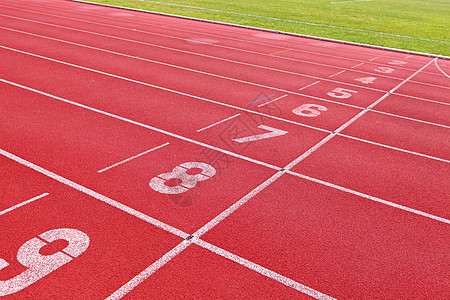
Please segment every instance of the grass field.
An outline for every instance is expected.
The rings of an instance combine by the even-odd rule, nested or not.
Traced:
[[[450,56],[450,0],[444,0],[300,0],[177,0],[161,1],[139,0],[89,0],[95,2],[186,16],[244,25],[341,40],[428,53]]]

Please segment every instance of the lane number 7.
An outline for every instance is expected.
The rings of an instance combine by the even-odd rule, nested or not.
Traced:
[[[259,125],[258,128],[269,131],[269,132],[241,138],[233,139],[233,141],[240,143],[252,142],[253,141],[284,135],[288,133],[287,131],[282,130],[263,125]]]

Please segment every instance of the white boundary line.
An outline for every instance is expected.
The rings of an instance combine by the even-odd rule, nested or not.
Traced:
[[[402,205],[398,204],[385,200],[363,193],[344,187],[315,178],[292,171],[288,170],[290,171],[286,172],[297,177],[323,185],[345,192],[376,202],[398,209],[415,214],[421,216],[441,222],[448,224],[450,224],[450,220],[437,216],[418,210]]]
[[[270,278],[282,284],[292,288],[298,291],[308,295],[316,299],[327,300],[331,300],[336,299],[329,296],[319,292],[311,288],[286,277],[252,262],[245,259],[239,256],[213,245],[200,239],[194,238],[194,243],[199,246],[208,250],[227,259],[239,264],[262,275]]]
[[[336,73],[329,76],[328,77],[328,78],[332,78],[336,76],[345,72],[347,71],[345,70],[341,70],[343,71],[340,71]]]
[[[63,62],[38,55],[25,52],[0,45],[0,48],[5,48],[5,49],[48,60],[53,61],[75,67],[101,74],[148,86],[157,88],[182,95],[228,107],[234,108],[238,110],[267,117],[285,122],[320,131],[330,133],[331,131],[307,125],[297,122],[273,116],[228,104],[223,103],[208,99],[184,93],[142,82],[116,75],[103,72],[80,66],[74,65],[70,63]],[[148,128],[179,138],[196,143],[203,146],[235,156],[242,159],[243,157],[238,154],[196,141],[169,132],[122,117],[109,113],[59,97],[28,87],[0,78],[0,82],[2,82],[13,85],[65,102],[101,113],[119,119]],[[397,148],[387,145],[385,147],[394,149],[410,153],[415,153],[408,150]],[[265,166],[276,169],[273,165],[267,164]],[[367,140],[368,144],[373,142]],[[435,158],[438,160],[443,160],[440,158]],[[389,94],[385,94],[386,97]],[[429,156],[430,159],[433,156]],[[249,158],[243,158],[246,159],[251,159]],[[361,111],[366,111],[367,109]]]
[[[121,37],[103,34],[91,31],[87,31],[75,28],[43,22],[8,15],[0,14],[0,16],[22,20],[28,22],[30,22],[77,31],[84,32],[90,34],[104,36],[113,38],[147,45],[164,49],[186,53],[193,55],[195,55],[242,64],[244,62],[240,62],[214,56],[193,52],[163,46],[129,39]],[[380,77],[401,80],[405,78],[390,76],[383,74],[357,70],[354,69],[320,63],[286,57],[281,57],[275,56],[278,58],[293,61],[339,69],[377,76]],[[167,35],[124,27],[100,23],[66,17],[50,15],[52,16],[67,19],[109,27],[117,28],[129,31],[143,33],[153,35],[157,35],[184,41],[186,39]],[[275,57],[269,54],[231,47],[216,44],[212,44],[212,46],[259,55],[272,57]],[[293,73],[288,71],[266,67],[259,65],[254,65],[245,63],[245,64],[255,66],[261,68],[272,69],[281,72]],[[297,73],[296,74],[298,75],[331,81],[330,79],[322,78],[315,76]],[[415,71],[416,70],[397,66],[399,68],[411,71]],[[377,89],[362,86],[358,86],[365,89],[375,90]],[[32,12],[47,15],[49,14],[31,11]],[[428,83],[419,82],[426,85],[428,85]],[[440,74],[436,73],[435,75],[439,76]],[[347,83],[345,84],[352,85],[351,83]],[[23,10],[22,8],[17,10]]]
[[[188,241],[184,240],[174,248],[168,252],[148,267],[125,284],[104,300],[115,300],[120,299],[124,296],[131,291],[141,283],[166,264],[176,256],[186,249],[191,243]]]
[[[263,103],[259,105],[258,106],[258,107],[262,107],[278,100],[284,98],[288,96],[289,95],[284,95],[279,97],[264,103]]]
[[[351,69],[353,69],[360,66],[366,64],[364,63],[360,63],[356,65],[351,67]]]
[[[381,56],[381,57],[394,58],[391,56],[381,55],[371,59],[367,61],[365,60],[361,60],[322,53],[319,53],[306,50],[298,49],[292,49],[277,45],[273,45],[255,41],[244,40],[205,32],[201,32],[179,28],[172,27],[172,30],[204,35],[216,37],[234,41],[245,42],[257,45],[262,45],[286,50],[290,50],[307,53],[330,57],[343,59],[351,61],[366,62],[370,62],[375,59]],[[127,23],[132,24],[155,27],[163,28],[167,26],[164,26],[146,22],[127,20]],[[123,9],[159,15],[162,15],[159,13],[154,13],[150,11],[143,11],[122,7],[117,7],[110,5],[106,5],[106,7]],[[116,19],[104,15],[100,16],[95,16],[96,18],[100,17],[107,20],[111,20],[118,21]],[[80,12],[76,12],[80,15],[84,16],[93,17],[92,15],[86,13]],[[69,13],[67,10],[59,8],[52,8],[64,13]],[[345,49],[345,51],[350,52],[361,53],[358,51],[350,51],[349,49]],[[412,70],[412,69],[404,67],[399,68],[407,70]],[[35,4],[32,5],[42,8],[42,6]],[[86,2],[89,4],[100,4],[98,3]],[[312,38],[319,39],[314,37],[306,37],[308,38]],[[184,17],[176,16],[180,18],[184,19]],[[417,62],[419,61],[412,60],[412,62]],[[192,19],[191,17],[186,19]],[[339,41],[333,41],[336,42],[341,42]]]
[[[230,26],[234,27],[251,29],[299,37],[334,42],[341,44],[345,44],[361,46],[365,46],[372,49],[384,50],[388,50],[406,54],[410,53],[417,55],[436,57],[444,57],[426,53],[422,53],[376,46],[372,45],[367,45],[330,39],[285,32],[277,31],[273,30],[226,23],[180,16],[155,12],[118,6],[109,5],[84,1],[72,1],[76,2],[124,10],[141,12],[149,14],[166,16],[180,18],[178,19],[192,20]],[[238,41],[242,41],[259,45],[271,46],[282,49],[291,49],[285,47],[272,45],[260,42],[237,39],[215,34],[211,34],[203,32],[200,32],[177,28],[172,28],[172,29],[191,33],[200,34]],[[343,57],[297,49],[292,49],[297,51],[338,58],[354,61],[362,61],[360,60],[354,59],[347,57]],[[159,25],[146,22],[126,20],[128,23],[133,24],[163,28],[164,26]],[[95,16],[96,18],[100,17],[104,19],[117,21],[117,19],[102,15],[103,16]],[[348,49],[344,49],[344,51],[354,53],[362,53],[364,52]],[[53,7],[52,9],[60,11],[60,12],[69,13],[67,10]],[[93,17],[93,15],[81,12],[76,12],[81,15]],[[396,58],[392,56],[384,55],[380,55],[381,57]],[[42,6],[33,3],[32,5],[42,8]]]
[[[121,161],[109,166],[97,171],[99,173],[101,173],[108,170],[113,168],[117,166],[130,161],[134,159],[149,153],[153,151],[164,147],[170,144],[168,142],[161,145],[160,145],[148,150],[136,155]]]
[[[299,91],[303,90],[316,84],[321,82],[322,81],[317,81],[315,82],[310,84],[299,89],[297,90]]]
[[[0,148],[0,154],[16,162],[42,174],[65,185],[70,187],[83,193],[89,196],[101,201],[122,211],[128,214],[136,217],[159,228],[171,233],[184,239],[189,235],[182,231],[160,221],[142,213],[134,209],[103,195],[63,177],[30,162],[4,150]]]
[[[25,86],[0,78],[0,82],[6,83],[35,93],[43,95],[56,100],[76,106],[107,116],[129,123],[161,133],[172,137],[204,147],[227,154],[231,156],[245,160],[267,167],[278,171],[279,167],[260,161],[226,150],[204,143],[183,136],[161,129],[148,125],[123,117],[104,111],[94,108],[63,98]]]
[[[441,69],[437,62],[437,60],[435,60],[435,64],[439,71],[443,74],[448,78],[450,79],[450,76]]]
[[[216,77],[235,81],[257,86],[265,87],[288,93],[294,94],[324,101],[352,107],[361,108],[361,107],[345,103],[300,93],[294,91],[290,91],[274,87],[270,87],[255,83],[214,74],[184,67],[170,64],[149,59],[116,52],[109,50],[76,43],[23,31],[0,26],[1,29],[7,30],[29,35],[82,47],[104,52],[155,63],[167,66]],[[124,38],[112,36],[76,29],[69,28],[69,29],[84,32],[90,34],[106,36],[112,38],[141,44],[150,46],[189,54],[228,62],[252,67],[265,69],[271,71],[285,73],[291,75],[302,76],[308,78],[320,79],[329,82],[343,84],[367,90],[371,90],[379,92],[385,92],[387,91],[354,84],[338,81],[327,78],[323,78],[284,70],[278,69],[242,62],[192,52],[161,46]],[[405,97],[409,97],[425,101],[445,104],[448,105],[447,103],[429,99],[397,93],[396,94]],[[450,87],[448,87],[415,81],[411,80],[410,82],[432,86],[441,88],[450,89]],[[401,78],[384,76],[384,77],[399,80],[404,80]],[[364,74],[375,75],[379,76],[379,74],[360,72]],[[50,26],[68,28],[63,26],[49,24]],[[28,21],[42,23],[41,22],[22,19]]]
[[[18,208],[35,201],[44,197],[50,194],[48,193],[44,193],[40,195],[30,199],[18,204],[11,207],[2,211],[0,211],[0,216],[12,211]]]
[[[217,122],[202,128],[197,130],[197,132],[200,132],[210,128],[221,123],[225,122],[234,118],[240,115],[240,113],[237,114],[232,116]]]

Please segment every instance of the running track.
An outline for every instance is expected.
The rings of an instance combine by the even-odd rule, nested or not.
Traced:
[[[14,299],[221,299],[450,299],[449,252],[449,183],[450,65],[448,60],[376,49],[61,0],[5,0],[0,3],[0,251],[0,295]]]

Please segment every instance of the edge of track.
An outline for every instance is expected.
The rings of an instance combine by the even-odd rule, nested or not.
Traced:
[[[178,15],[158,12],[152,11],[113,5],[93,2],[88,1],[84,0],[65,0],[69,1],[101,6],[121,9],[165,16],[175,17],[183,19],[192,20],[216,24],[231,26],[241,28],[256,30],[293,36],[314,39],[318,40],[350,45],[370,48],[382,50],[391,51],[408,54],[418,55],[450,60],[450,57],[441,55],[419,52],[402,49],[392,48],[373,45],[353,42],[345,41],[302,34],[288,32],[269,29],[236,24],[197,18]]]

